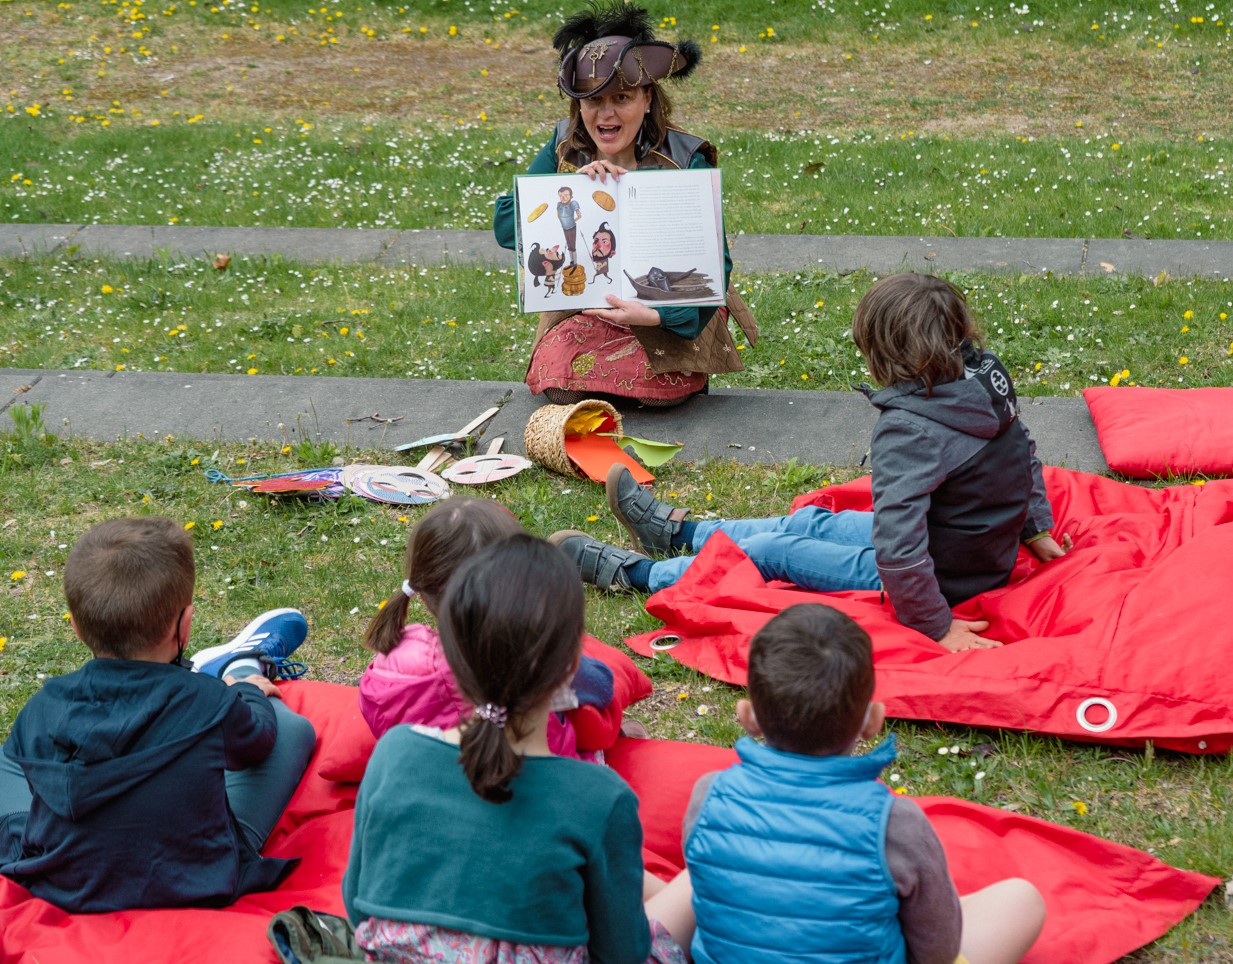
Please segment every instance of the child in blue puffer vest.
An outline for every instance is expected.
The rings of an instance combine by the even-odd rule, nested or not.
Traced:
[[[802,604],[785,609],[752,638],[749,657],[749,699],[738,702],[738,718],[750,735],[737,742],[740,765],[702,778],[696,786],[685,821],[685,856],[693,882],[696,929],[691,948],[694,963],[723,962],[761,964],[789,959],[840,964],[877,961],[886,964],[1014,964],[1029,950],[1044,924],[1043,898],[1026,879],[1005,879],[960,899],[949,876],[942,846],[917,803],[889,792],[877,777],[896,757],[893,735],[866,755],[852,756],[856,741],[873,739],[884,723],[884,705],[873,702],[874,674],[870,638],[850,617],[822,604]]]

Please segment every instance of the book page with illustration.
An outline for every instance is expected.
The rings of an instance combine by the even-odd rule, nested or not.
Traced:
[[[724,261],[722,231],[720,171],[709,170],[635,171],[601,182],[579,174],[521,175],[515,178],[516,218],[518,241],[520,307],[526,312],[608,307],[607,294],[657,307],[676,305],[718,306],[724,303]]]

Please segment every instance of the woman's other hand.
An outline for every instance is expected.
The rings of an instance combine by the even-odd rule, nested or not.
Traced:
[[[661,319],[655,310],[635,300],[624,300],[613,294],[608,294],[605,299],[612,307],[604,309],[588,309],[585,313],[593,315],[611,323],[625,327],[658,327]]]

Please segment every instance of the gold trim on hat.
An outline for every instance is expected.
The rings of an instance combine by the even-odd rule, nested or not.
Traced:
[[[590,79],[597,79],[597,64],[606,56],[608,49],[614,45],[609,42],[600,42],[596,41],[588,44],[583,48],[583,52],[591,63],[591,72]]]

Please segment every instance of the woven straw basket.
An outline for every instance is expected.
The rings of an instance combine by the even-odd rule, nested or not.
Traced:
[[[585,399],[573,405],[545,405],[533,412],[527,423],[524,435],[524,450],[529,459],[553,471],[572,477],[586,477],[570,459],[566,451],[564,427],[575,413],[599,410],[611,416],[615,424],[613,430],[620,435],[622,431],[622,420],[618,411],[610,403],[595,399]]]

